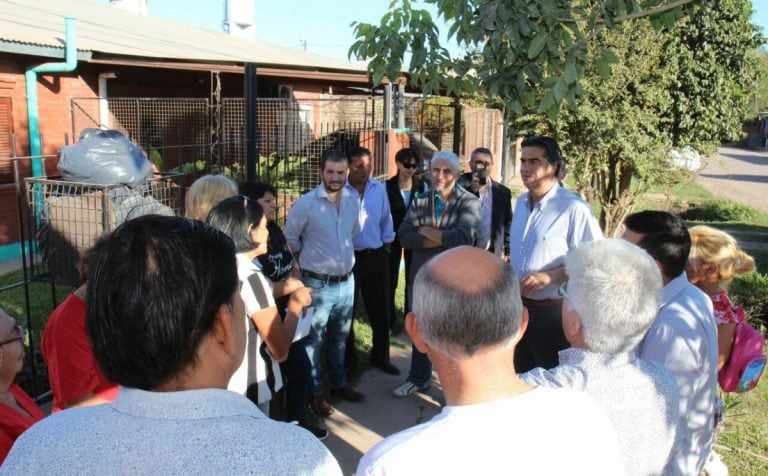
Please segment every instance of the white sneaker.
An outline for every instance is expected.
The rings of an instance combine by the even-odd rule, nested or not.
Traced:
[[[727,466],[723,463],[719,454],[718,454],[712,449],[709,457],[702,471],[705,474],[709,476],[728,476],[729,472]]]
[[[393,390],[393,395],[400,398],[406,397],[418,391],[422,391],[429,388],[429,383],[423,386],[419,386],[407,380],[406,382]]]

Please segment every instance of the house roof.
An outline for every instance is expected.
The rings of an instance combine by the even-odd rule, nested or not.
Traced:
[[[366,66],[257,41],[250,41],[219,32],[155,18],[144,18],[110,6],[81,0],[0,0],[0,52],[5,52],[64,58],[64,17],[69,16],[76,18],[76,40],[79,60],[89,61],[127,59],[141,59],[155,62],[212,63],[226,65],[239,65],[248,62],[267,67],[334,71],[360,74],[366,71]]]

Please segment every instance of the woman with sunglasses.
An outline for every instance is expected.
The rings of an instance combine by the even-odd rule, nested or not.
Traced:
[[[403,250],[397,235],[398,228],[402,222],[411,203],[424,189],[422,177],[415,174],[420,165],[421,161],[418,151],[412,148],[404,148],[397,152],[395,158],[397,174],[385,182],[393,221],[393,228],[396,234],[395,238],[391,245],[391,251],[389,264],[391,317],[390,328],[394,325],[396,319],[395,310],[395,294],[400,273],[400,265]],[[405,250],[404,256],[406,281],[409,273],[412,256],[412,250]],[[407,292],[403,316],[410,310],[410,304],[407,299]]]
[[[24,362],[24,347],[25,331],[4,310],[0,309],[0,404],[0,457],[0,464],[3,462],[18,436],[45,416],[30,396],[20,387],[13,382],[16,376],[22,369]]]
[[[312,302],[308,288],[300,287],[292,292],[286,306],[286,317],[282,321],[273,296],[272,286],[255,259],[267,253],[268,231],[264,210],[258,202],[243,196],[236,196],[222,200],[211,211],[206,221],[209,225],[227,234],[234,241],[241,289],[240,293],[245,305],[248,332],[246,357],[230,380],[228,389],[248,396],[265,414],[269,416],[269,403],[272,397],[283,385],[278,363],[286,359],[295,334],[297,325],[305,308]]]

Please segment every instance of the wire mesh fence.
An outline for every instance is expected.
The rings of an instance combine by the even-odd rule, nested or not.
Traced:
[[[55,283],[78,285],[81,281],[77,266],[82,253],[93,245],[98,237],[113,230],[122,223],[134,217],[149,214],[174,215],[183,213],[183,188],[180,183],[182,174],[167,173],[147,180],[141,185],[133,188],[122,185],[96,185],[62,180],[58,177],[46,178],[26,178],[28,224],[30,228],[29,237],[35,238],[40,254],[34,255],[31,264],[33,276],[39,277],[48,272]]]

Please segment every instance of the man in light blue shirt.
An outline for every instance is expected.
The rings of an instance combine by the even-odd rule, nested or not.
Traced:
[[[680,395],[678,433],[674,455],[664,475],[698,475],[707,461],[713,444],[714,409],[717,387],[718,344],[716,324],[710,298],[687,280],[685,272],[691,245],[689,232],[679,217],[666,212],[648,210],[628,216],[625,220],[626,230],[622,237],[644,249],[658,262],[664,284],[658,315],[638,348],[639,357],[664,365],[675,377]]]
[[[564,259],[568,251],[583,243],[602,238],[602,232],[588,204],[575,194],[562,188],[559,182],[564,174],[565,163],[556,140],[547,137],[535,136],[523,140],[520,164],[521,178],[528,191],[519,197],[514,210],[510,232],[510,263],[518,273],[523,301],[530,315],[530,323],[528,329],[516,351],[516,368],[522,373],[535,367],[552,368],[558,364],[558,351],[570,346],[563,334],[561,322],[561,300],[557,292],[559,284],[565,281]]]
[[[341,474],[339,466],[321,442],[298,426],[269,420],[247,397],[226,390],[228,382],[244,358],[247,328],[244,304],[240,296],[234,244],[226,235],[200,222],[179,217],[148,215],[125,222],[113,233],[95,258],[88,280],[86,326],[92,341],[94,357],[108,380],[122,386],[114,403],[66,410],[44,419],[24,433],[17,441],[0,470],[0,474],[252,474]]]
[[[328,366],[328,377],[332,395],[350,401],[362,401],[365,397],[346,382],[344,359],[347,336],[349,332],[352,318],[355,281],[352,273],[355,260],[353,239],[359,230],[359,205],[357,200],[344,186],[347,176],[347,159],[343,151],[331,149],[323,154],[320,164],[321,185],[302,196],[292,207],[287,217],[284,233],[291,251],[298,256],[304,284],[313,289],[312,297],[314,310],[311,329],[306,341],[306,349],[312,365],[312,377],[310,405],[314,412],[321,416],[328,416],[335,410],[323,395],[322,378],[322,345],[324,339]]]
[[[371,151],[361,147],[350,152],[349,178],[345,188],[360,202],[359,223],[360,231],[354,236],[355,260],[354,271],[356,288],[354,309],[359,307],[358,295],[361,295],[372,330],[372,346],[370,354],[370,365],[392,375],[398,375],[401,371],[390,362],[389,345],[389,327],[392,310],[389,305],[389,261],[390,245],[394,238],[393,223],[385,186],[379,180],[371,178],[372,164]],[[354,326],[352,324],[346,343],[346,353],[345,360],[347,368],[355,368],[357,364],[357,356],[355,348]]]

